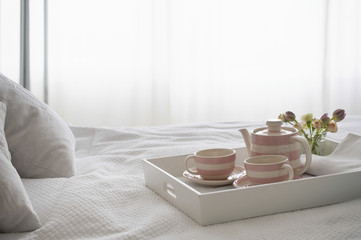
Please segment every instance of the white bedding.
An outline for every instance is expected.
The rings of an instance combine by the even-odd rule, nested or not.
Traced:
[[[229,123],[206,123],[153,127],[112,129],[71,127],[76,139],[76,163],[77,173],[75,177],[51,179],[22,179],[34,208],[43,226],[34,232],[11,234],[0,234],[0,239],[195,239],[341,239],[361,239],[361,199],[327,206],[248,219],[203,227],[145,186],[143,174],[142,159],[191,153],[202,148],[217,147],[227,147],[236,148],[244,146],[242,135],[237,130],[242,127],[254,128],[264,124],[233,122]],[[340,141],[350,132],[361,134],[361,117],[347,116],[345,120],[339,123],[339,132],[327,136]]]

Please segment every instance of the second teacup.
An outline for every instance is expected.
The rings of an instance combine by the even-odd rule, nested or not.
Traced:
[[[189,173],[194,174],[200,175],[203,179],[208,180],[220,180],[227,179],[232,173],[235,167],[236,152],[234,149],[222,148],[215,148],[211,149],[207,149],[198,151],[192,155],[187,156],[185,160],[185,164],[186,168]],[[196,169],[190,168],[189,165],[191,159],[194,159],[195,163]]]
[[[252,157],[248,158],[244,161],[244,165],[246,170],[247,177],[252,183],[259,184],[278,182],[288,180],[292,180],[294,176],[294,172],[292,167],[289,163],[289,161],[287,157],[280,155],[262,155],[260,156]]]

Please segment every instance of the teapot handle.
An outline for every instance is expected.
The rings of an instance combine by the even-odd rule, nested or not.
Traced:
[[[290,139],[295,142],[299,142],[302,146],[306,155],[306,161],[304,166],[302,170],[297,170],[295,173],[296,176],[300,176],[301,175],[307,171],[311,164],[312,159],[312,155],[310,147],[307,141],[304,137],[298,136],[294,136]]]

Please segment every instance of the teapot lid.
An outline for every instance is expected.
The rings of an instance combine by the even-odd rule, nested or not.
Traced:
[[[254,133],[258,135],[271,136],[279,136],[284,135],[293,134],[298,130],[291,128],[285,127],[281,127],[283,123],[282,120],[278,119],[269,119],[271,120],[267,120],[266,123],[267,127],[258,129],[259,131],[256,129]]]

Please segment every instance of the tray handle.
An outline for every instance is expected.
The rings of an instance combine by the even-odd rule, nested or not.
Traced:
[[[170,183],[165,182],[164,185],[164,191],[173,198],[176,199],[177,199],[177,197],[175,189]]]

